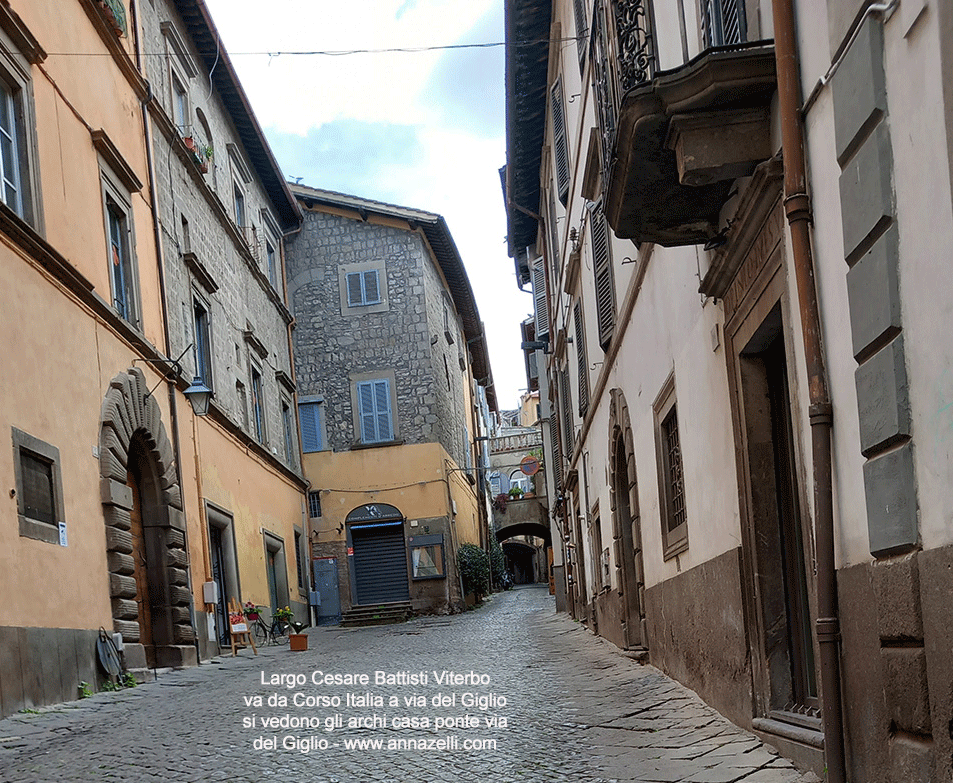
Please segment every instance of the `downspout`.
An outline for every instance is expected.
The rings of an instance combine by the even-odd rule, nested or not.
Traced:
[[[165,350],[166,357],[170,354],[171,342],[167,302],[167,294],[164,265],[164,259],[154,163],[152,133],[148,105],[154,98],[151,83],[147,81],[149,93],[145,100],[140,101],[142,117],[153,227]],[[168,393],[174,457],[179,474],[179,483],[182,488],[181,473],[182,469],[181,450],[176,397],[176,388],[177,378],[168,379]],[[190,595],[189,604],[192,627],[195,634],[194,646],[197,654],[197,660],[201,663],[201,652],[196,625],[192,571],[191,567],[187,569],[187,585]],[[133,7],[133,28],[135,32],[135,58],[137,70],[145,78],[142,61],[141,38],[139,34],[137,9]],[[189,536],[185,535],[185,550],[190,563],[189,546]],[[202,530],[203,550],[205,545],[205,534]],[[185,501],[183,492],[183,517],[185,513]],[[200,518],[202,514],[200,502]]]
[[[810,232],[812,213],[806,186],[806,172],[799,98],[799,66],[797,54],[793,0],[772,0],[775,31],[775,47],[784,168],[785,212],[789,224],[809,388],[809,409],[812,445],[817,583],[817,613],[816,628],[820,657],[825,757],[828,783],[842,783],[846,780],[839,658],[839,622],[838,617],[832,493],[832,456],[831,449],[832,407],[822,352],[820,316],[815,281]]]

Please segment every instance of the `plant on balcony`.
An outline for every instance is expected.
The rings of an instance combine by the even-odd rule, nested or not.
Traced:
[[[509,497],[506,493],[500,493],[493,499],[493,509],[504,515]]]
[[[117,36],[121,36],[125,35],[127,30],[126,13],[125,8],[121,0],[97,0],[97,3],[103,11],[105,16],[113,28]]]
[[[524,490],[518,486],[514,486],[509,490],[508,494],[511,499],[518,500],[522,498],[524,494]]]

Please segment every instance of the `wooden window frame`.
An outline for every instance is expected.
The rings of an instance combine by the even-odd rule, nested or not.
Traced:
[[[195,376],[201,379],[206,386],[214,392],[213,351],[211,314],[210,302],[193,290],[192,320],[194,348],[193,353]],[[199,321],[199,309],[205,314],[204,331]],[[201,349],[204,341],[204,353]]]
[[[36,130],[37,122],[33,90],[32,65],[41,63],[47,55],[17,17],[9,10],[0,8],[0,81],[7,92],[12,111],[12,143],[16,164],[17,204],[7,202],[5,184],[0,180],[0,200],[22,220],[42,234],[43,232]]]
[[[101,191],[109,282],[111,295],[111,305],[118,315],[137,329],[142,330],[141,316],[142,312],[141,305],[136,245],[131,192],[120,184],[120,179],[101,160],[100,171]],[[123,234],[119,242],[121,275],[119,281],[124,289],[121,293],[117,291],[117,282],[114,271],[115,261],[113,257],[113,228],[115,219],[121,221],[117,227]]]
[[[550,89],[549,94],[554,161],[554,169],[559,199],[565,207],[568,197],[571,175],[571,170],[568,139],[565,114],[565,102],[561,77],[557,77]]]

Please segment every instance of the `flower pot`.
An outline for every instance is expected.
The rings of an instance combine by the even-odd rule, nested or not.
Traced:
[[[289,636],[289,646],[291,651],[306,651],[308,648],[308,636],[305,634],[291,633]]]
[[[257,621],[259,618],[259,613],[255,612],[248,612],[250,613],[246,613],[246,618],[250,621]]]

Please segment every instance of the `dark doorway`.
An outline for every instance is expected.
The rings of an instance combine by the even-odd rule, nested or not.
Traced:
[[[819,708],[809,595],[810,589],[806,564],[810,556],[800,508],[786,355],[780,305],[776,305],[752,337],[739,358],[755,546],[755,571],[761,598],[760,608],[769,692],[767,702],[772,716],[797,722],[804,717],[817,717]]]
[[[645,644],[645,615],[643,606],[644,586],[640,525],[637,505],[633,509],[633,499],[637,499],[634,465],[630,466],[630,459],[622,432],[618,431],[613,441],[613,466],[614,536],[615,558],[618,581],[622,593],[625,645],[627,649],[642,648]]]

